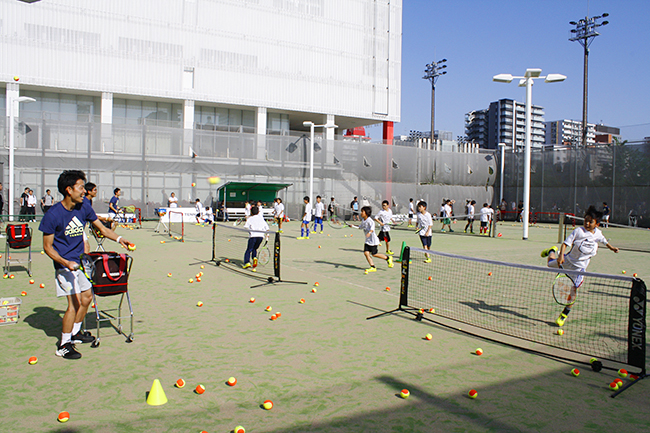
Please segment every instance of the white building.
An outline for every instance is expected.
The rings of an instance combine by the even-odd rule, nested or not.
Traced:
[[[545,122],[546,127],[545,144],[548,145],[572,145],[582,142],[582,122],[580,121],[563,119],[561,120]],[[590,146],[595,144],[595,138],[596,134],[595,129],[595,125],[588,123],[587,126],[587,145]]]
[[[56,0],[34,1],[0,0],[0,108],[8,116],[8,101],[20,95],[35,97],[37,102],[21,107],[32,116],[55,121],[77,121],[100,122],[104,125],[149,122],[186,129],[209,129],[286,135],[291,130],[304,130],[303,121],[319,123],[334,122],[339,126],[338,135],[348,128],[384,122],[384,138],[392,140],[392,123],[400,120],[402,0]],[[112,149],[112,137],[107,130],[101,133],[104,149]],[[185,137],[184,152],[191,146],[191,138]],[[333,139],[336,131],[329,129],[326,138]]]

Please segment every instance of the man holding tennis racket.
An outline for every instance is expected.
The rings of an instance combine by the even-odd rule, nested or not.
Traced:
[[[43,249],[54,262],[57,297],[67,296],[68,306],[62,321],[62,337],[55,354],[66,359],[79,359],[82,355],[74,349],[76,343],[92,343],[95,338],[89,334],[81,331],[82,322],[92,298],[90,290],[92,286],[88,279],[80,268],[80,257],[84,252],[83,236],[85,224],[89,221],[104,236],[117,242],[126,248],[130,243],[102,224],[98,219],[88,200],[84,200],[86,175],[80,170],[67,170],[60,175],[58,181],[58,190],[64,196],[63,200],[53,205],[40,223],[39,230],[43,232]]]
[[[244,226],[245,229],[249,230],[249,238],[246,251],[245,252],[243,269],[252,268],[253,272],[257,266],[258,259],[257,258],[257,251],[263,241],[265,234],[269,229],[269,227],[263,216],[260,212],[260,209],[256,206],[251,206],[251,215],[246,222]]]
[[[585,272],[589,264],[591,258],[597,254],[598,246],[598,242],[602,243],[613,252],[618,253],[619,249],[611,245],[598,228],[603,215],[602,212],[596,210],[595,206],[590,206],[584,216],[584,225],[575,229],[563,242],[558,253],[558,248],[553,246],[540,252],[542,257],[548,257],[547,266],[551,267]],[[571,310],[578,289],[581,285],[583,281],[583,276],[572,277],[560,274],[559,277],[571,279],[574,288],[570,294],[567,304],[562,312],[555,322],[559,327],[563,326]],[[571,249],[565,254],[567,247]]]

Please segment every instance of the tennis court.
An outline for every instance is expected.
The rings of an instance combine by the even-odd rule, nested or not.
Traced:
[[[36,284],[30,285],[27,273],[15,267],[13,280],[2,280],[2,296],[18,296],[22,301],[19,324],[0,327],[4,349],[0,364],[3,374],[0,405],[8,431],[87,432],[229,432],[239,424],[249,432],[340,432],[523,431],[644,431],[650,429],[648,381],[640,382],[613,400],[608,385],[617,376],[615,371],[594,372],[586,366],[539,355],[400,314],[369,321],[366,317],[397,308],[400,291],[400,265],[391,269],[375,258],[378,271],[364,276],[363,235],[358,229],[329,229],[300,241],[297,222],[285,223],[281,243],[282,278],[309,284],[278,283],[252,288],[257,279],[212,263],[212,227],[185,225],[185,237],[193,241],[179,242],[154,233],[155,223],[147,222],[141,230],[118,229],[118,233],[137,244],[129,288],[135,314],[134,342],[126,345],[124,337],[102,327],[102,346],[76,345],[84,358],[73,363],[54,356],[66,303],[54,297],[52,260],[40,253],[41,236],[35,236],[33,272]],[[448,253],[539,266],[546,264],[538,252],[557,242],[558,225],[544,224],[531,228],[529,241],[521,241],[521,224],[506,222],[496,226],[501,237],[467,236],[437,232],[433,237],[433,249]],[[638,275],[647,281],[650,255],[629,250],[614,254],[602,247],[588,269],[594,273]],[[160,380],[169,402],[161,406],[148,406],[144,400],[155,378]],[[409,230],[394,230],[391,248],[397,254],[403,241],[419,248],[419,238]],[[432,276],[448,283],[449,293],[462,289],[459,272]],[[56,414],[66,409],[71,415],[69,423],[59,425]],[[505,282],[495,293],[522,290]],[[275,405],[267,412],[259,406],[269,398]],[[180,390],[172,385],[181,377],[188,384]],[[202,396],[192,392],[199,383],[207,389]],[[480,393],[474,401],[466,396],[470,388]],[[476,292],[467,292],[465,302],[475,302]],[[238,384],[231,388],[224,383],[233,375]],[[398,397],[404,387],[412,393],[408,399]],[[202,282],[187,282],[202,270]],[[30,355],[39,357],[36,365],[26,363]],[[569,373],[575,366],[582,372],[578,378]],[[552,302],[550,287],[534,292],[545,293]],[[481,357],[473,354],[478,346],[486,352]],[[275,312],[282,312],[279,320],[269,320]],[[111,251],[115,244],[108,241],[104,246]],[[572,330],[567,321],[565,338]],[[422,337],[431,332],[430,342]]]

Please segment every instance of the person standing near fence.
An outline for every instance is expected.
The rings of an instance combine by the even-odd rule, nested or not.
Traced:
[[[1,182],[0,185],[0,231],[1,231],[3,225],[3,221],[2,214],[3,216],[4,199],[2,194],[3,186]],[[5,237],[4,233],[2,233],[0,232],[0,238],[3,237]]]
[[[41,202],[42,209],[45,215],[45,213],[52,207],[54,203],[54,199],[49,188],[48,190],[47,188],[45,196],[42,197]]]
[[[336,214],[336,207],[337,205],[334,197],[331,197],[331,201],[328,205],[328,207],[329,218],[331,221]]]
[[[350,206],[352,210],[352,221],[360,221],[359,212],[359,203],[357,197],[358,196],[355,196],[350,204]]]
[[[117,215],[119,211],[119,198],[121,194],[121,189],[119,188],[115,188],[114,191],[114,196],[110,199],[109,204],[108,217],[113,220],[117,222]]]
[[[65,359],[79,359],[82,355],[75,349],[75,344],[93,342],[96,338],[81,330],[82,323],[92,299],[91,284],[80,267],[80,257],[84,250],[83,234],[85,224],[89,222],[106,237],[117,242],[126,248],[130,242],[101,224],[89,202],[84,200],[86,178],[84,172],[77,170],[71,170],[62,172],[57,182],[59,192],[64,196],[63,200],[53,206],[40,223],[39,230],[43,232],[43,250],[52,259],[55,269],[55,284],[57,297],[67,297],[68,305],[62,320],[62,335],[55,354]]]
[[[36,221],[35,216],[35,210],[37,202],[36,196],[34,194],[33,190],[29,189],[29,194],[27,198],[27,213],[28,217],[27,219],[31,222],[32,222]]]
[[[610,209],[607,203],[605,202],[603,202],[603,226],[604,228],[608,228],[608,226],[610,215]]]
[[[19,221],[24,222],[28,218],[24,217],[27,215],[27,199],[28,197],[29,187],[26,187],[20,197],[20,206]]]
[[[168,199],[168,208],[177,208],[178,206],[178,198],[176,197],[174,192],[173,191],[170,195],[170,196]]]

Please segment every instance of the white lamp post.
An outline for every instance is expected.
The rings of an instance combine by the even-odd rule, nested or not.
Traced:
[[[500,149],[501,158],[500,165],[500,200],[503,200],[504,196],[503,195],[504,169],[505,165],[504,157],[505,159],[505,150],[506,144],[504,143],[499,143],[498,146]],[[502,214],[502,218],[506,217]],[[499,206],[501,202],[502,201],[499,201]]]
[[[15,115],[14,114],[15,107],[22,102],[35,102],[36,100],[32,98],[23,96],[15,98],[10,97],[9,104],[9,115],[10,119],[9,128],[9,221],[14,221],[14,202],[15,196],[14,173],[14,119]]]
[[[528,240],[529,219],[530,205],[530,178],[531,156],[531,121],[532,99],[532,87],[534,79],[544,79],[547,83],[564,81],[566,76],[559,74],[549,74],[546,76],[541,76],[541,69],[533,68],[535,69],[527,69],[524,76],[514,76],[510,74],[498,74],[493,77],[494,82],[510,83],[514,79],[520,79],[519,84],[520,87],[526,87],[525,114],[525,149],[523,197],[524,197],[523,220],[523,234],[522,239]]]
[[[313,180],[314,158],[314,131],[316,127],[331,128],[338,128],[338,126],[333,123],[329,122],[323,125],[316,125],[310,121],[304,121],[302,126],[310,127],[310,139],[311,143],[310,148],[310,175],[309,194],[310,202],[313,206]]]

